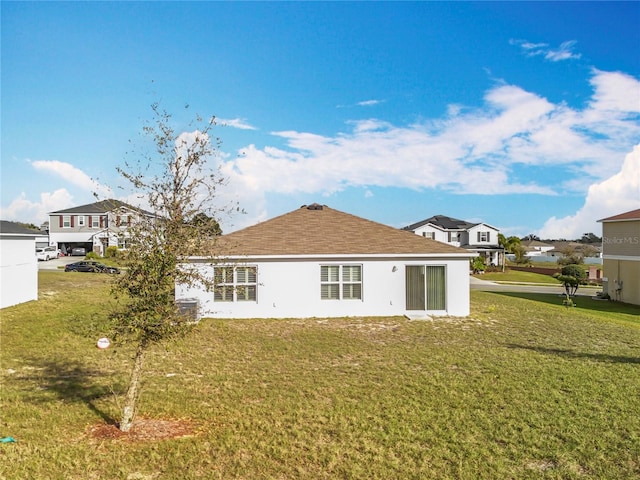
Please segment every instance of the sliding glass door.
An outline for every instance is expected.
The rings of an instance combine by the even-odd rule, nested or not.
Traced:
[[[417,310],[440,311],[446,310],[446,274],[445,266],[406,266],[406,306],[407,310]]]

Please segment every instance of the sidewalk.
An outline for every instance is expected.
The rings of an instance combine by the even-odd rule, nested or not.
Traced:
[[[499,285],[499,283],[479,279],[476,277],[472,275],[469,276],[470,280],[470,285],[479,285],[477,286],[484,285]]]

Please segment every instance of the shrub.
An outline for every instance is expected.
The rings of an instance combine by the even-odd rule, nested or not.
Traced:
[[[108,246],[106,249],[105,253],[105,257],[108,258],[116,258],[118,255],[118,247],[116,246]]]
[[[91,251],[86,254],[85,258],[91,260],[95,260],[100,258],[100,257],[96,252],[92,251]]]
[[[587,277],[586,272],[582,266],[575,264],[571,265],[567,265],[563,267],[560,273],[554,274],[554,277],[561,281],[565,289],[567,297],[574,296],[578,289],[580,284],[585,283]]]
[[[582,283],[586,280],[587,276],[585,269],[581,265],[575,264],[570,264],[572,265],[567,265],[562,268],[561,273],[563,275],[569,275],[573,276]]]
[[[577,253],[572,253],[558,258],[557,263],[560,265],[566,265],[568,266],[582,264],[584,263],[584,258],[581,254]]]
[[[483,257],[478,256],[478,257],[473,258],[471,262],[471,266],[473,273],[477,273],[486,271],[486,266],[485,261]]]

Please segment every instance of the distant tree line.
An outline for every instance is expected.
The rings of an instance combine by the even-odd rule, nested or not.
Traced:
[[[563,242],[573,242],[587,244],[598,244],[602,243],[602,237],[599,237],[590,231],[589,233],[584,233],[581,238],[569,240],[565,238],[551,239],[542,239],[538,236],[534,234],[529,234],[521,238],[521,241],[540,241],[546,243],[550,243],[562,241]]]
[[[538,241],[546,243],[563,242],[567,242],[567,244],[558,249],[563,255],[557,259],[557,263],[561,265],[575,265],[584,263],[584,258],[596,256],[598,253],[597,245],[601,244],[602,238],[590,232],[584,234],[579,240],[568,241],[564,239],[557,240],[542,239],[534,234],[530,234],[524,237],[520,238],[516,236],[505,237],[503,234],[499,234],[499,245],[504,248],[506,253],[514,254],[516,264],[527,264],[532,261],[527,255],[527,250],[522,244],[522,242],[531,241]],[[576,247],[576,243],[582,244]]]

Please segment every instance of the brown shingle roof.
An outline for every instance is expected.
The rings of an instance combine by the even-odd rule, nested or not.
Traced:
[[[640,209],[634,210],[617,215],[599,220],[597,221],[600,222],[618,221],[623,220],[636,220],[640,219]]]
[[[227,254],[248,256],[261,255],[308,255],[389,254],[393,255],[406,254],[438,254],[469,255],[466,250],[422,237],[410,232],[397,229],[317,204],[313,204],[233,233],[221,237],[218,244]]]

